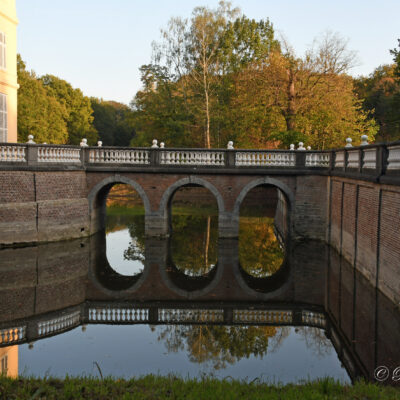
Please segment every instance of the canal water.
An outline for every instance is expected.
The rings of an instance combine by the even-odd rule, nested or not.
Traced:
[[[239,239],[218,239],[218,208],[208,193],[197,188],[180,190],[175,196],[171,208],[171,235],[168,239],[144,237],[144,210],[134,192],[123,186],[112,189],[108,199],[106,231],[85,239],[30,247],[0,250],[0,370],[11,376],[71,376],[86,375],[122,377],[126,378],[148,374],[175,375],[186,377],[209,377],[285,383],[328,377],[347,383],[361,377],[374,381],[374,372],[378,366],[386,366],[390,372],[386,383],[398,384],[392,375],[400,363],[400,353],[397,339],[387,332],[400,332],[400,310],[377,291],[333,250],[318,242],[287,243],[275,227],[276,195],[269,188],[261,189],[246,200],[241,210]]]

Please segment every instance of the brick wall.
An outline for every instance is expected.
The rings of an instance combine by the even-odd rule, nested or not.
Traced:
[[[345,178],[332,177],[331,180],[329,233],[328,237],[331,245],[364,275],[368,281],[375,286],[378,282],[378,288],[393,301],[400,302],[400,236],[399,232],[400,220],[400,188],[394,185],[385,185]]]
[[[9,172],[0,172],[0,245],[11,245],[15,243],[34,243],[38,241],[53,241],[89,235],[89,221],[85,171],[42,172],[20,171],[11,171]]]

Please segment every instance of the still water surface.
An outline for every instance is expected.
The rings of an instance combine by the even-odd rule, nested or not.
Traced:
[[[114,202],[109,209],[106,232],[86,240],[68,242],[58,245],[44,245],[32,249],[30,256],[35,267],[29,270],[28,249],[1,250],[0,271],[12,271],[9,267],[23,259],[24,273],[36,274],[32,282],[8,285],[6,272],[0,275],[0,293],[5,300],[0,308],[0,330],[25,325],[26,336],[18,347],[18,374],[39,376],[98,375],[100,369],[103,375],[127,378],[147,374],[173,374],[185,377],[214,376],[287,383],[329,376],[347,383],[359,375],[370,379],[378,354],[376,344],[380,341],[382,357],[396,358],[398,351],[391,348],[391,343],[376,335],[380,326],[387,327],[386,319],[371,321],[372,316],[363,315],[363,333],[358,337],[353,328],[359,324],[355,304],[344,320],[340,316],[346,308],[346,299],[355,297],[336,285],[338,281],[346,282],[346,265],[319,242],[289,245],[276,240],[272,216],[241,215],[239,241],[217,239],[218,225],[215,209],[206,207],[190,211],[187,207],[175,207],[172,216],[172,236],[167,240],[147,239],[144,235],[144,219],[141,212]],[[398,313],[381,300],[393,325],[400,324]],[[366,298],[376,297],[375,291],[363,283],[357,285]],[[0,359],[7,353],[6,339],[0,339]],[[33,287],[34,295],[28,295]]]

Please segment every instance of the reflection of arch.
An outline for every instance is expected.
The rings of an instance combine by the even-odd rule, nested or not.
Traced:
[[[287,216],[288,235],[290,235],[291,231],[291,214],[294,207],[294,196],[292,192],[288,186],[282,182],[274,178],[266,177],[256,179],[247,184],[242,190],[238,196],[235,202],[233,210],[233,217],[239,220],[240,212],[240,208],[241,204],[248,193],[254,188],[261,185],[268,185],[273,186],[280,190],[284,194],[288,201],[289,209]]]
[[[291,269],[287,257],[277,272],[266,278],[256,278],[246,273],[238,262],[235,269],[235,276],[239,284],[244,291],[260,299],[264,300],[273,298],[282,293],[287,289],[288,285],[291,281]]]
[[[215,288],[218,284],[223,274],[223,265],[217,262],[214,268],[205,275],[204,276],[195,278],[189,277],[177,269],[172,260],[170,249],[170,245],[168,245],[168,254],[165,264],[159,264],[160,270],[160,274],[163,280],[163,283],[172,291],[182,297],[192,299],[205,295]]]
[[[201,186],[206,188],[213,194],[216,199],[218,205],[219,215],[224,212],[224,202],[222,197],[218,190],[208,181],[203,179],[196,176],[189,176],[189,177],[181,179],[177,181],[166,189],[164,193],[160,202],[159,211],[161,215],[167,215],[169,206],[173,195],[180,187],[191,185]]]
[[[104,232],[91,236],[91,255],[89,272],[88,277],[95,285],[99,289],[104,293],[113,297],[122,297],[129,293],[133,293],[139,289],[147,278],[149,273],[149,268],[146,262],[144,266],[143,272],[132,276],[126,276],[118,274],[109,264],[106,254],[106,236]]]

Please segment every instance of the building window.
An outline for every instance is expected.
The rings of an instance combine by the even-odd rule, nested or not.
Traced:
[[[0,93],[0,142],[7,142],[7,97],[4,93]]]
[[[5,374],[3,375],[7,375],[8,365],[8,357],[6,354],[5,356],[1,358],[0,363],[0,375]]]
[[[6,69],[6,37],[5,33],[1,32],[0,33],[0,69]]]

